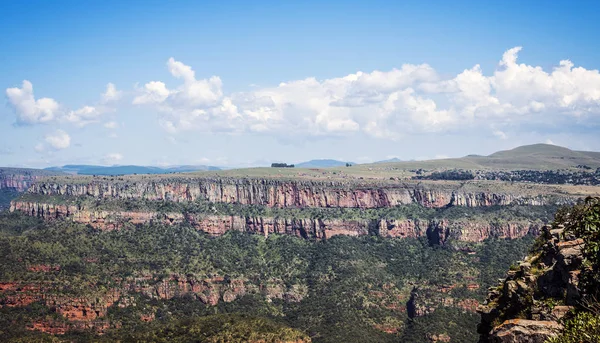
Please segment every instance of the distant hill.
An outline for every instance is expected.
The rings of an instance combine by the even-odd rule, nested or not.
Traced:
[[[312,160],[296,164],[295,165],[296,168],[318,168],[337,167],[346,166],[346,163],[350,163],[352,165],[356,164],[352,162],[346,162],[337,160],[329,159],[315,159],[317,160]]]
[[[0,167],[0,177],[4,175],[24,175],[41,176],[45,176],[58,175],[63,174],[60,170],[42,169],[24,168],[4,167]]]
[[[390,158],[392,159],[388,159],[374,162],[372,163],[391,163],[398,162],[402,162],[404,161],[398,158]]]
[[[49,171],[83,175],[118,175],[141,174],[160,174],[185,172],[202,171],[214,171],[221,169],[217,167],[200,165],[198,166],[181,166],[165,167],[143,166],[128,165],[120,166],[108,166],[86,165],[67,165],[60,167],[51,167],[44,169]]]
[[[406,169],[450,169],[454,168],[475,170],[480,169],[493,169],[516,170],[520,169],[541,170],[573,169],[584,166],[595,169],[600,167],[600,152],[582,151],[577,151],[555,145],[545,144],[534,144],[530,145],[520,146],[509,150],[499,151],[487,156],[474,155],[470,155],[460,158],[454,158],[420,161],[386,162],[383,161],[375,163],[388,163],[397,168]]]
[[[534,144],[530,145],[520,146],[510,150],[499,151],[488,156],[474,156],[462,158],[488,167],[499,167],[512,168],[527,167],[535,169],[551,169],[574,168],[578,166],[587,166],[594,169],[600,167],[600,152],[577,151],[555,145],[545,144]]]

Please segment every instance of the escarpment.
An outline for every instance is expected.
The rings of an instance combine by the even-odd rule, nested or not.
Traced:
[[[12,174],[3,172],[0,169],[0,189],[13,189],[19,192],[24,192],[31,187],[34,183],[43,177],[39,175],[23,174]]]
[[[391,182],[371,183],[269,179],[193,178],[126,178],[84,178],[87,182],[66,182],[67,178],[50,178],[32,185],[27,192],[30,198],[14,200],[10,209],[46,219],[63,218],[104,230],[121,229],[126,223],[137,224],[155,222],[169,224],[187,223],[200,230],[213,235],[220,235],[231,230],[267,235],[273,233],[287,234],[312,239],[325,239],[338,235],[361,236],[370,234],[385,237],[427,237],[432,244],[442,245],[451,239],[476,242],[492,237],[512,239],[538,233],[544,222],[518,217],[499,222],[490,219],[478,220],[471,217],[449,219],[445,218],[396,217],[383,214],[371,216],[358,212],[350,216],[327,217],[314,212],[302,218],[285,211],[332,209],[350,209],[361,210],[392,209],[405,206],[415,206],[426,209],[465,208],[494,208],[506,206],[552,206],[575,201],[578,196],[567,192],[543,191],[532,186],[526,188],[507,186],[503,183],[413,182]],[[271,215],[241,213],[228,214],[216,213],[205,207],[200,213],[180,209],[190,204],[199,203],[225,204],[250,208],[254,206],[265,209],[279,209],[284,212]],[[156,204],[171,204],[178,209],[127,209],[127,203],[152,202]],[[66,201],[63,199],[87,199],[87,203],[111,201],[121,204],[111,210],[78,205],[79,201]]]
[[[489,238],[500,238],[515,239],[529,234],[537,235],[544,222],[521,219],[503,222],[474,220],[470,218],[448,219],[394,219],[380,218],[376,219],[308,218],[293,218],[254,216],[222,215],[194,213],[141,211],[112,211],[82,208],[76,205],[53,204],[23,201],[12,201],[10,210],[49,220],[62,219],[89,225],[97,229],[104,230],[120,229],[129,224],[160,223],[168,225],[189,224],[198,230],[217,236],[231,230],[259,234],[267,236],[274,233],[291,235],[312,239],[326,239],[338,235],[356,236],[373,235],[384,237],[398,237],[407,238],[426,237],[433,245],[444,245],[449,239],[472,242],[479,242]]]
[[[542,205],[550,203],[571,203],[576,196],[558,192],[535,193],[525,188],[511,187],[507,190],[502,190],[503,186],[497,183],[445,183],[397,182],[380,184],[285,180],[270,179],[186,178],[166,179],[127,179],[107,181],[92,179],[84,179],[90,182],[62,182],[47,180],[32,185],[28,192],[44,195],[89,196],[97,198],[138,199],[183,202],[202,200],[218,203],[232,203],[246,205],[257,205],[280,208],[327,208],[331,207],[350,208],[383,208],[416,203],[427,208],[439,208],[450,206],[480,207],[517,204],[526,205]]]

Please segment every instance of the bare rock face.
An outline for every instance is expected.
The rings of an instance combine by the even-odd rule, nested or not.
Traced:
[[[432,245],[444,245],[450,239],[473,242],[479,242],[491,237],[514,239],[530,234],[537,235],[540,231],[541,224],[536,222],[508,222],[501,224],[470,221],[465,219],[451,220],[378,219],[374,220],[360,219],[355,220],[303,218],[295,219],[264,217],[246,217],[222,215],[197,215],[193,214],[126,211],[89,210],[73,205],[41,203],[15,200],[11,204],[10,210],[20,212],[47,220],[64,219],[88,225],[101,230],[113,230],[123,228],[125,224],[140,224],[157,222],[168,225],[180,224],[186,222],[199,230],[215,236],[219,236],[230,230],[260,234],[266,236],[273,233],[290,235],[312,239],[327,239],[337,235],[360,236],[376,234],[382,237],[395,238],[395,237],[406,238],[427,237]]]
[[[507,320],[506,322],[495,328],[492,337],[491,342],[500,343],[544,343],[548,338],[556,336],[557,332],[562,328],[556,321],[539,321],[520,319]]]
[[[351,184],[339,182],[298,181],[266,179],[236,179],[180,178],[176,179],[130,181],[109,181],[93,180],[88,183],[65,183],[42,181],[31,186],[28,192],[50,195],[91,196],[98,198],[141,199],[182,202],[202,199],[212,202],[230,203],[285,208],[289,207],[302,208],[327,207],[358,208],[381,208],[416,203],[428,208],[440,208],[446,206],[462,206],[473,207],[518,204],[531,205],[543,205],[548,200],[539,196],[534,197],[516,193],[500,193],[487,189],[479,191],[464,191],[459,184],[425,184],[413,182],[402,184]]]
[[[35,175],[24,173],[5,173],[0,169],[0,189],[9,188],[14,189],[19,192],[25,192],[32,184],[41,179],[41,175]]]
[[[564,237],[561,228],[553,229],[545,226],[541,237],[546,240],[541,252],[534,256],[529,256],[519,265],[518,269],[509,271],[507,277],[496,287],[490,287],[486,302],[477,309],[482,318],[478,328],[480,335],[480,342],[543,342],[548,338],[555,336],[561,327],[559,320],[571,309],[578,304],[582,297],[578,276],[583,260],[582,249],[584,241],[573,237]]]

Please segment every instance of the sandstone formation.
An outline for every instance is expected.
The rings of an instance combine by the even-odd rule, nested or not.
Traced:
[[[38,175],[33,175],[30,173],[21,173],[23,174],[15,173],[7,173],[0,169],[0,189],[11,188],[9,189],[14,189],[19,192],[25,192],[33,183],[42,178],[42,176]]]
[[[508,272],[508,276],[496,287],[490,288],[486,302],[478,310],[481,314],[482,320],[479,327],[481,338],[480,342],[544,342],[547,338],[555,336],[561,327],[559,320],[571,309],[578,304],[582,297],[582,291],[579,286],[579,276],[583,258],[581,251],[584,244],[583,240],[574,238],[570,235],[564,236],[562,226],[555,229],[544,227],[543,237],[546,241],[542,248],[542,252],[534,256],[528,256],[525,261],[520,263],[518,270],[512,270]]]
[[[230,230],[260,234],[267,236],[272,233],[286,234],[313,239],[326,239],[338,235],[360,236],[374,234],[384,237],[397,237],[412,238],[426,236],[432,244],[443,245],[450,239],[473,242],[478,242],[491,237],[514,239],[530,234],[538,235],[542,223],[524,221],[499,223],[481,222],[465,219],[451,221],[446,219],[439,220],[383,219],[371,220],[361,218],[356,220],[304,218],[297,219],[264,217],[248,217],[171,213],[91,210],[81,209],[75,205],[50,204],[22,201],[12,201],[10,211],[18,211],[48,220],[62,218],[89,225],[97,229],[106,230],[121,229],[126,223],[137,224],[157,222],[170,225],[186,222],[197,229],[213,235],[221,235]]]
[[[426,207],[437,208],[448,206],[462,206],[473,207],[518,204],[527,205],[543,205],[549,203],[572,201],[572,197],[562,195],[542,196],[538,194],[525,196],[523,192],[498,192],[491,189],[474,187],[465,189],[461,183],[434,183],[428,184],[417,182],[371,184],[263,179],[237,179],[180,178],[174,179],[123,181],[116,179],[103,181],[91,179],[87,182],[62,182],[45,180],[32,185],[28,192],[49,195],[88,196],[97,198],[140,199],[182,202],[193,201],[200,199],[212,202],[233,203],[247,205],[258,205],[281,208],[293,207],[298,208],[327,207],[358,208],[381,208],[416,203]]]
[[[247,294],[258,294],[268,301],[279,299],[289,302],[298,302],[307,296],[307,287],[299,284],[287,286],[279,280],[264,280],[258,284],[242,279],[232,279],[216,276],[201,279],[190,275],[172,275],[165,279],[157,279],[153,274],[120,280],[115,280],[116,285],[106,290],[98,290],[94,296],[80,297],[74,296],[56,295],[62,293],[50,282],[8,282],[0,283],[0,306],[15,307],[21,307],[29,305],[35,302],[41,302],[62,317],[63,321],[42,321],[31,323],[29,329],[55,334],[62,334],[72,330],[91,329],[98,333],[102,333],[110,327],[106,317],[108,309],[112,306],[126,307],[135,305],[132,294],[139,293],[154,299],[170,299],[187,295],[198,301],[214,306],[221,302],[231,302]],[[147,313],[146,319],[153,318],[154,313]],[[92,284],[91,289],[96,289]]]

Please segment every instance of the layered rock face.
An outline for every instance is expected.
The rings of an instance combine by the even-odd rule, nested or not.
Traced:
[[[104,290],[93,296],[83,297],[56,295],[57,289],[51,282],[10,282],[0,283],[0,306],[15,307],[26,306],[35,302],[40,302],[51,308],[62,317],[63,321],[41,321],[32,323],[30,329],[37,330],[53,334],[62,334],[74,330],[90,329],[101,334],[111,326],[106,317],[108,308],[115,306],[123,308],[135,305],[135,301],[131,294],[138,293],[157,299],[170,299],[188,295],[206,304],[214,306],[221,302],[231,302],[247,294],[257,294],[269,301],[275,299],[279,299],[289,302],[298,302],[307,296],[307,287],[301,284],[291,285],[286,285],[280,280],[265,280],[259,284],[253,283],[244,279],[227,279],[217,275],[211,278],[199,279],[190,275],[172,275],[165,279],[158,279],[151,275],[140,277],[116,280],[117,286]],[[142,320],[152,320],[152,315],[146,315]]]
[[[361,184],[346,184],[338,182],[290,181],[267,179],[199,179],[167,179],[156,181],[92,181],[88,183],[74,183],[40,182],[33,185],[28,192],[49,195],[90,196],[97,198],[139,199],[182,202],[200,199],[212,202],[233,203],[245,205],[257,205],[282,208],[332,207],[353,208],[381,208],[416,203],[426,207],[437,208],[448,206],[464,206],[473,207],[516,204],[529,205],[545,205],[549,200],[540,196],[525,196],[520,194],[497,193],[487,190],[475,192],[461,190],[460,184],[450,185],[425,185],[418,183],[404,183],[375,185]],[[569,201],[567,196],[562,201]]]
[[[0,189],[8,188],[13,189],[19,192],[24,192],[34,183],[42,177],[37,175],[23,174],[10,174],[4,173],[0,170]]]
[[[584,245],[584,241],[571,236],[563,237],[563,228],[552,229],[544,227],[544,237],[548,239],[543,246],[541,254],[527,257],[524,262],[520,263],[518,270],[511,270],[499,286],[490,288],[486,302],[477,310],[481,313],[482,319],[479,329],[481,336],[480,342],[494,342],[498,343],[519,342],[543,342],[548,338],[556,336],[561,327],[559,320],[570,310],[579,304],[582,297],[582,291],[579,286],[579,279],[583,258],[581,250]]]
[[[374,220],[362,219],[351,220],[337,219],[320,219],[316,218],[294,219],[266,217],[249,217],[170,213],[123,211],[97,211],[82,209],[74,205],[49,204],[21,201],[12,201],[10,211],[18,211],[48,220],[62,218],[76,222],[90,225],[95,228],[105,230],[121,229],[126,223],[137,224],[157,222],[169,225],[179,224],[187,222],[197,229],[213,235],[221,235],[230,230],[260,234],[267,236],[272,233],[285,234],[314,239],[325,239],[338,235],[359,236],[374,234],[384,237],[397,237],[412,238],[426,236],[432,244],[443,245],[450,239],[473,242],[478,242],[491,237],[514,239],[530,234],[538,235],[541,223],[524,221],[499,223],[479,222],[467,219],[451,220],[378,219]]]

